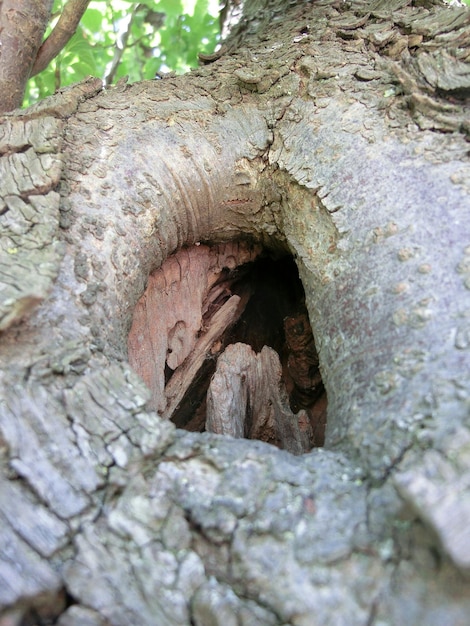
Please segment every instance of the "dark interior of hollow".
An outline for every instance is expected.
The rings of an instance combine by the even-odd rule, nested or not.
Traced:
[[[327,399],[318,366],[318,359],[305,305],[305,294],[294,259],[289,255],[275,260],[267,256],[232,270],[224,270],[224,278],[227,282],[226,300],[232,294],[250,294],[245,310],[235,325],[227,331],[221,339],[223,346],[238,342],[249,344],[257,353],[266,345],[272,347],[279,355],[282,367],[282,379],[288,395],[291,410],[296,413],[303,409],[308,416],[312,433],[311,448],[323,446],[326,423]],[[191,431],[204,432],[206,416],[206,397],[208,388],[216,367],[216,358],[208,358],[171,419],[177,427]],[[172,372],[168,367],[166,373],[167,383]]]

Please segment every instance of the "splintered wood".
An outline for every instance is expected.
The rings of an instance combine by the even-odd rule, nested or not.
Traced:
[[[151,391],[150,407],[180,427],[266,441],[295,454],[302,454],[314,446],[323,444],[326,410],[325,396],[318,368],[318,361],[307,315],[303,312],[284,320],[285,349],[282,364],[278,352],[265,345],[258,354],[251,346],[237,340],[237,326],[253,293],[253,283],[243,277],[261,253],[261,247],[233,242],[214,246],[200,245],[178,251],[150,276],[146,291],[136,306],[128,343],[129,360],[132,367],[143,379]]]
[[[282,369],[278,354],[271,348],[265,345],[258,355],[247,344],[237,343],[228,346],[218,361],[216,372],[211,381],[207,398],[207,414],[206,429],[211,432],[253,439],[260,439],[284,449],[294,454],[301,454],[310,449],[313,435],[309,421],[304,411],[296,415],[289,408],[287,394],[281,380]]]

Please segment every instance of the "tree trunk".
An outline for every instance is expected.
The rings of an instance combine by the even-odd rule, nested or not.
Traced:
[[[465,624],[470,610],[470,432],[469,428],[470,268],[468,65],[470,11],[405,0],[290,2],[260,0],[245,6],[245,18],[234,28],[220,59],[187,75],[100,91],[100,81],[89,80],[25,111],[4,116],[0,144],[1,189],[0,500],[0,624],[84,625],[331,624]],[[261,441],[181,430],[162,416],[174,400],[168,390],[192,385],[197,357],[205,363],[219,354],[241,372],[244,366],[219,344],[234,318],[223,306],[249,300],[250,289],[232,294],[235,277],[253,257],[232,254],[210,265],[180,260],[200,257],[197,248],[229,245],[238,250],[262,250],[264,256],[292,255],[298,268],[328,401],[325,447],[297,456]],[[283,365],[270,364],[270,371],[286,370],[286,388],[315,392],[315,355],[306,339],[304,353],[292,345]],[[266,391],[266,404],[298,417],[305,408],[287,403],[271,373],[243,419]],[[158,293],[180,294],[157,309],[129,334],[155,283]],[[145,362],[154,377],[149,390],[129,364],[142,374],[132,341],[146,333]]]

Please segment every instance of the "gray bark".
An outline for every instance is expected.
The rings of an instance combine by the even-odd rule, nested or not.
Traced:
[[[470,13],[465,8],[411,7],[408,0],[340,3],[326,0],[313,3],[259,3],[233,34],[224,57],[188,75],[101,92],[96,80],[79,85],[31,109],[3,117],[0,144],[1,190],[0,497],[0,624],[59,619],[60,625],[250,624],[282,625],[465,624],[470,612],[469,372],[470,349],[470,173],[468,151],[468,54]],[[135,307],[151,275],[173,251],[201,242],[230,241],[244,236],[296,256],[329,401],[326,447],[298,457],[264,443],[178,430],[146,406],[151,394],[127,363],[127,340]]]

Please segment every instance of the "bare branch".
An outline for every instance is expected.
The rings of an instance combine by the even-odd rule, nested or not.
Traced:
[[[139,5],[137,4],[132,8],[127,27],[120,37],[117,37],[113,59],[105,77],[105,82],[107,86],[111,85],[114,81],[115,76],[120,63],[130,35],[133,22]]]
[[[60,52],[74,34],[81,19],[88,5],[90,0],[68,0],[58,21],[52,32],[39,49],[37,56],[30,74],[31,77],[44,70],[48,65]]]

